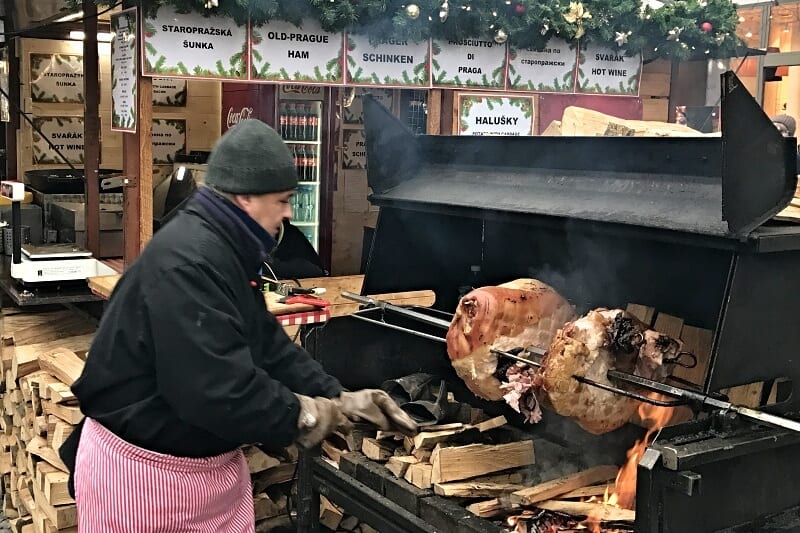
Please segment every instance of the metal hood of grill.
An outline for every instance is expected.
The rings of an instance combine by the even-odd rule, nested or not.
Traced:
[[[783,138],[733,72],[722,74],[722,137],[474,137],[414,135],[378,102],[368,96],[365,100],[365,130],[368,159],[368,178],[374,204],[423,211],[449,212],[455,215],[481,217],[488,212],[546,216],[645,227],[727,239],[747,240],[756,230],[790,203],[796,189],[796,140]]]

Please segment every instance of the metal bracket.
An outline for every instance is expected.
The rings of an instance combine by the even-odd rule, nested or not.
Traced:
[[[133,187],[137,186],[138,182],[137,177],[133,176],[114,176],[102,179],[100,185],[101,190],[107,190],[119,187]]]

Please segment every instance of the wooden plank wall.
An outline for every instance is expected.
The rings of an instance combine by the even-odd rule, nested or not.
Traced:
[[[221,83],[213,81],[189,81],[187,89],[187,105],[183,107],[153,107],[153,118],[164,118],[183,119],[187,121],[187,150],[210,150],[221,133]],[[20,49],[21,85],[21,97],[25,111],[36,116],[84,116],[83,104],[49,103],[33,103],[31,99],[30,82],[30,54],[35,53],[54,53],[82,55],[82,43],[78,41],[67,41],[32,39],[22,39]],[[111,107],[110,44],[99,43],[101,93],[100,104],[101,126],[101,168],[122,169],[122,134],[110,130]],[[27,170],[62,167],[67,165],[34,165],[32,155],[32,127],[23,120],[17,134],[19,152],[17,170],[19,178]],[[156,175],[155,184],[171,166],[153,167]]]
[[[643,106],[643,113],[642,120],[668,122],[669,113],[672,63],[665,60],[658,60],[647,64],[643,68],[640,90],[640,96]]]

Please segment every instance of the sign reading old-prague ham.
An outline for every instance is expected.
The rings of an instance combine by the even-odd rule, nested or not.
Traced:
[[[488,95],[460,95],[460,118],[459,135],[488,136],[521,136],[532,135],[534,123],[534,99],[530,97],[496,97]]]
[[[367,35],[347,35],[347,82],[352,85],[416,86],[421,87],[429,87],[430,77],[428,58],[429,46],[428,41],[418,43],[402,40],[389,40],[383,41],[374,46],[370,43]]]
[[[431,44],[431,62],[433,81],[434,86],[497,88],[504,88],[505,82],[506,46],[490,40],[467,39],[458,41],[441,41],[433,40]]]
[[[562,39],[552,38],[542,51],[509,47],[509,89],[513,90],[551,92],[574,92],[577,55],[574,46]]]
[[[71,54],[31,54],[30,58],[31,86],[31,97],[34,102],[70,103],[84,103],[83,86],[83,56]]]
[[[169,6],[162,5],[158,9],[154,17],[145,19],[143,40],[145,51],[144,74],[160,76],[190,76],[227,79],[248,79],[248,39],[246,26],[238,26],[233,19],[221,16],[205,17],[197,13],[180,14]]]
[[[325,32],[318,21],[305,19],[299,28],[285,21],[273,21],[261,27],[253,28],[251,33],[252,51],[252,78],[260,80],[289,81],[312,83],[341,83],[342,78],[343,35]]]
[[[587,93],[617,95],[639,95],[639,82],[642,66],[642,56],[638,54],[629,56],[624,49],[617,47],[606,47],[589,44],[586,50],[581,50],[580,54],[579,69],[578,92]]]

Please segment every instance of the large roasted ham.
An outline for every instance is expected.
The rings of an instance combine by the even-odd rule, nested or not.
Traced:
[[[681,342],[650,329],[625,311],[598,309],[564,326],[557,334],[533,380],[534,392],[545,407],[549,407],[560,415],[572,418],[584,429],[597,435],[622,427],[636,413],[639,401],[577,381],[573,376],[585,377],[612,386],[606,372],[611,368],[657,381],[663,381],[668,375],[669,361],[678,357],[681,350]]]
[[[548,285],[533,279],[521,279],[502,285],[478,288],[465,295],[460,301],[447,335],[447,351],[455,370],[473,393],[488,400],[499,400],[509,393],[508,389],[504,389],[496,374],[498,370],[498,357],[491,352],[492,348],[503,351],[533,346],[544,350],[549,347],[557,331],[567,322],[574,318],[574,309],[567,301]]]

